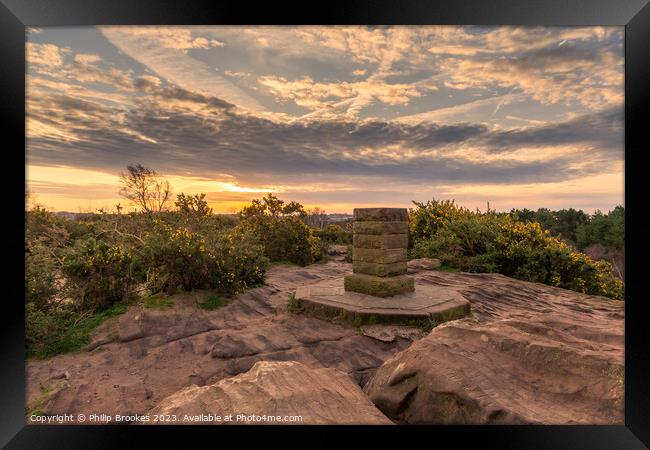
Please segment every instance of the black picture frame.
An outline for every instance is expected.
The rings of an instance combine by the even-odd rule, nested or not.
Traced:
[[[459,0],[328,1],[321,4],[282,5],[272,2],[253,4],[238,2],[123,0],[0,0],[0,107],[5,143],[3,157],[12,159],[4,169],[5,184],[10,195],[5,195],[4,261],[11,272],[6,278],[2,308],[1,371],[0,444],[9,448],[112,448],[128,446],[151,437],[185,446],[202,441],[223,444],[236,437],[227,434],[244,435],[238,439],[288,432],[306,442],[316,442],[322,445],[341,445],[337,431],[360,433],[361,442],[387,439],[389,433],[400,440],[422,439],[429,445],[442,445],[445,440],[456,446],[471,440],[482,447],[539,449],[546,448],[624,449],[645,448],[650,445],[650,358],[647,343],[648,306],[643,293],[648,248],[648,232],[645,225],[644,188],[648,100],[650,96],[650,6],[647,0],[489,0],[481,1]],[[19,280],[24,277],[24,266],[18,263],[24,254],[19,237],[24,231],[24,164],[25,112],[25,27],[49,26],[119,25],[141,25],[202,24],[287,24],[409,24],[605,26],[625,26],[625,193],[627,246],[625,337],[625,425],[618,426],[362,427],[266,427],[251,434],[251,427],[67,426],[25,426],[24,302],[18,299],[24,294]]]

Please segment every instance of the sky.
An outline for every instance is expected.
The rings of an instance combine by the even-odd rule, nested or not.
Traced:
[[[283,199],[299,201],[309,208],[318,206],[330,213],[350,213],[354,207],[410,207],[412,200],[451,199],[471,209],[508,211],[512,208],[570,208],[607,211],[624,202],[624,29],[620,27],[486,27],[452,26],[342,27],[320,26],[286,27],[195,26],[185,27],[116,26],[31,28],[26,31],[26,178],[30,204],[39,203],[53,210],[78,212],[129,204],[119,196],[119,176],[129,164],[144,164],[169,179],[174,193],[203,193],[215,212],[232,212],[271,191]]]

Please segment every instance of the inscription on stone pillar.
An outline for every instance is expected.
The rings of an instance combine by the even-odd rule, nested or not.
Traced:
[[[354,208],[353,237],[353,275],[346,276],[344,280],[344,287],[346,291],[352,291],[379,297],[387,297],[414,291],[414,279],[407,275],[408,211],[404,208]]]

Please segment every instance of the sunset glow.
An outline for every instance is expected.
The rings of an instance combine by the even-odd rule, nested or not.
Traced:
[[[320,206],[330,213],[349,213],[354,207],[379,206],[409,207],[412,200],[451,199],[470,208],[506,210],[513,208],[607,210],[624,203],[623,98],[624,30],[619,27],[562,28],[429,26],[425,27],[236,27],[232,26],[150,27],[31,28],[27,35],[27,186],[31,201],[58,211],[85,211],[129,205],[119,194],[119,176],[127,164],[140,163],[169,178],[174,193],[204,193],[214,212],[234,212],[253,199],[272,191],[285,200],[296,200],[309,207]]]

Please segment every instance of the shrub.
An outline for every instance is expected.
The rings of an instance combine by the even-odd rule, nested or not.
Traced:
[[[34,243],[27,246],[25,265],[25,299],[26,303],[32,303],[39,309],[45,309],[56,300],[60,292],[59,285],[59,262],[53,254],[51,250],[41,244]]]
[[[237,227],[231,230],[211,234],[206,241],[206,246],[208,255],[209,281],[207,288],[216,289],[227,294],[239,293],[249,288],[263,283],[265,273],[269,265],[269,259],[264,254],[264,247],[259,242],[258,238],[245,230]]]
[[[60,350],[62,338],[71,327],[74,320],[74,316],[72,312],[63,308],[57,307],[50,308],[46,310],[38,309],[34,303],[27,303],[25,306],[25,334],[27,350],[28,355],[44,358],[61,352]]]
[[[353,246],[352,244],[348,244],[346,248],[346,253],[344,259],[345,262],[352,263],[353,261]]]
[[[107,319],[125,313],[129,305],[133,303],[135,299],[130,299],[114,304],[106,310],[92,314],[88,311],[84,312],[76,311],[64,305],[57,305],[45,311],[39,310],[31,303],[26,304],[26,337],[27,355],[39,358],[47,358],[63,353],[81,350],[90,342],[90,336],[93,330]]]
[[[483,214],[456,207],[452,202],[438,202],[434,200],[425,204],[416,203],[417,208],[410,210],[412,247],[410,251],[410,257],[438,257],[444,265],[471,272],[497,272],[523,280],[543,283],[584,293],[606,296],[615,299],[624,299],[623,283],[612,275],[611,265],[604,261],[594,261],[586,255],[578,252],[535,222],[520,222],[508,214],[487,213]]]
[[[239,228],[258,237],[264,248],[264,252],[271,262],[287,261],[303,266],[310,264],[323,258],[323,249],[318,238],[312,235],[312,229],[299,218],[305,213],[301,205],[295,202],[287,203],[270,194],[261,200],[254,200],[250,206],[246,207],[241,211]]]
[[[153,230],[145,235],[142,255],[143,265],[147,269],[146,280],[149,288],[154,292],[162,291],[171,292],[179,287],[185,290],[191,290],[200,286],[207,277],[205,246],[205,241],[199,234],[190,232],[187,228],[174,228],[170,225],[158,220]]]
[[[248,287],[262,282],[269,261],[263,254],[263,248],[254,236],[239,228],[228,230],[218,230],[204,235],[190,231],[186,228],[176,228],[159,221],[155,230],[146,235],[143,252],[143,264],[147,269],[147,281],[153,292],[162,290],[170,292],[179,287],[187,291],[200,288],[216,289],[229,294],[240,292]]]
[[[337,244],[344,245],[352,243],[352,232],[348,227],[344,228],[336,224],[329,224],[323,230],[317,229],[313,230],[313,236],[320,238],[324,242],[330,244]]]
[[[110,245],[94,238],[90,238],[77,243],[65,257],[62,269],[67,278],[70,296],[75,300],[75,307],[84,310],[92,310],[104,308],[129,296],[137,280],[137,267],[131,254],[116,245]]]

